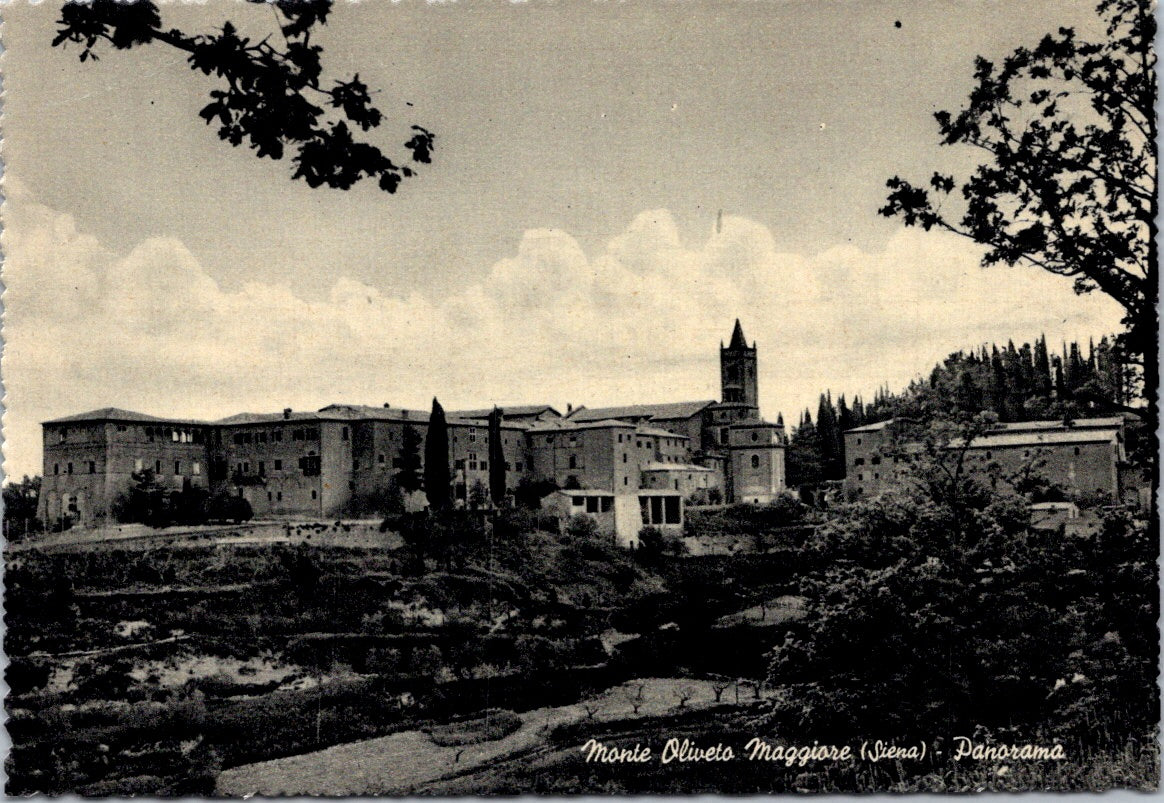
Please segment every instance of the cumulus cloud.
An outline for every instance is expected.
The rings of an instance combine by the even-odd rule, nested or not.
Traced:
[[[217,284],[180,240],[147,238],[126,254],[116,254],[76,227],[71,217],[39,204],[10,181],[5,236],[6,474],[36,473],[40,468],[39,420],[109,405],[156,414],[212,418],[244,410],[311,409],[333,401],[422,407],[436,394],[448,408],[522,402],[606,404],[709,398],[718,396],[718,346],[737,316],[760,347],[761,404],[767,416],[794,415],[825,389],[869,394],[884,381],[897,388],[951,351],[994,339],[1028,340],[1045,331],[1052,341],[1115,331],[1120,310],[1105,297],[1077,297],[1065,280],[1031,269],[979,268],[973,246],[946,235],[902,230],[877,254],[844,246],[809,255],[779,253],[767,227],[742,217],[727,217],[700,241],[686,244],[667,210],[643,211],[597,253],[588,254],[567,231],[530,230],[479,280],[438,298],[422,288],[396,296],[340,275],[325,298],[304,298],[285,287],[252,282],[230,291]]]

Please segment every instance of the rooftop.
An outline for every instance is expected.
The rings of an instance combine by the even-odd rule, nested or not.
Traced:
[[[646,464],[641,470],[646,472],[653,471],[704,472],[713,472],[714,470],[705,466],[693,464],[681,464],[653,462]]]
[[[629,418],[665,420],[690,418],[700,413],[709,406],[716,404],[713,400],[672,403],[631,405],[618,407],[596,408],[579,407],[568,416],[569,420],[581,422],[603,419],[625,419]]]
[[[42,422],[44,424],[61,424],[79,422],[91,422],[106,421],[174,424],[193,425],[204,425],[210,422],[189,419],[171,418],[162,418],[114,407],[108,407],[63,417]]]
[[[1062,420],[997,423],[991,429],[989,435],[993,436],[999,433],[1036,432],[1067,432],[1084,430],[1117,429],[1124,425],[1124,418],[1117,416],[1113,417],[1083,418],[1070,420],[1066,422]],[[846,430],[845,434],[854,433],[880,431],[891,425],[895,419],[884,421]]]
[[[551,412],[554,416],[561,417],[560,413],[550,405],[499,405],[504,419],[512,418],[533,417]],[[468,419],[487,418],[492,412],[493,408],[481,408],[477,409],[452,411],[449,416]]]

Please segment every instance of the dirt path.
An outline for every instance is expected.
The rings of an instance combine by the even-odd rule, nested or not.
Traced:
[[[581,703],[566,706],[541,708],[521,714],[522,726],[509,736],[496,741],[461,747],[442,747],[434,744],[423,732],[413,730],[361,742],[339,745],[317,752],[237,767],[220,773],[215,793],[228,796],[336,796],[408,794],[421,786],[539,746],[550,729],[558,725],[583,720],[587,715]],[[707,683],[683,679],[643,678],[645,702],[640,703],[639,716],[655,716],[675,709],[677,688],[695,693],[686,704],[692,707],[714,705],[714,696]],[[632,716],[631,704],[618,686],[597,697],[602,710],[597,719]]]
[[[425,733],[413,730],[366,741],[335,746],[318,752],[225,770],[218,778],[216,794],[234,797],[253,794],[268,796],[340,796],[382,794],[407,794],[417,786],[536,746],[550,727],[582,718],[585,714],[580,706],[539,709],[522,714],[522,727],[501,740],[462,747],[442,747],[434,744]]]

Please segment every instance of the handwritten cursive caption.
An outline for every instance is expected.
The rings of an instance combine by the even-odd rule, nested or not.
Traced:
[[[667,738],[657,755],[651,746],[636,743],[632,746],[609,745],[592,738],[580,747],[587,763],[628,764],[706,762],[725,762],[739,760],[770,762],[799,767],[817,763],[860,761],[875,763],[881,761],[925,761],[928,754],[934,759],[940,758],[944,752],[924,742],[900,744],[878,740],[864,741],[857,745],[824,745],[814,742],[811,746],[767,741],[754,736],[738,751],[731,744],[700,745],[688,739]],[[1050,745],[977,743],[965,736],[954,736],[946,752],[953,761],[1059,761],[1067,758],[1064,748],[1058,743]]]

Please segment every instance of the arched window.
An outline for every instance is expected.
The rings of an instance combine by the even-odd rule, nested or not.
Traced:
[[[758,469],[760,466],[760,459],[758,455],[751,455],[751,467],[754,469]]]

